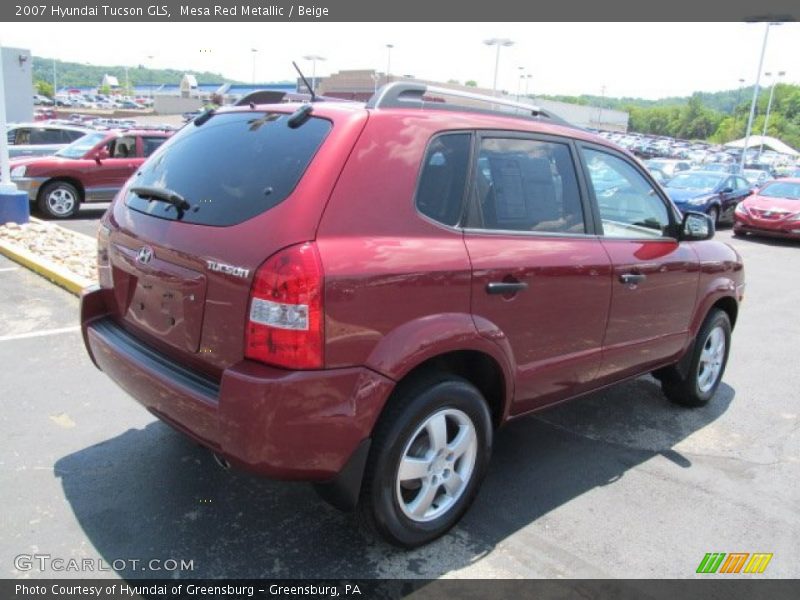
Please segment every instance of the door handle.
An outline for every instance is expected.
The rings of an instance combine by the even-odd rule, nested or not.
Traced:
[[[630,273],[626,273],[619,276],[619,281],[624,284],[637,284],[643,282],[648,277],[644,274]]]
[[[528,288],[528,284],[524,282],[491,282],[486,284],[486,291],[488,294],[507,295],[514,294],[520,291],[522,291]]]

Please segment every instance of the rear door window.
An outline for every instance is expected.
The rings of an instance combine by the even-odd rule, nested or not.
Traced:
[[[477,162],[475,189],[477,196],[477,222],[471,225],[482,229],[506,231],[583,234],[586,230],[576,172],[569,146],[565,143],[540,140],[512,138],[483,138],[481,142]]]
[[[160,137],[156,136],[144,136],[141,138],[142,142],[143,157],[148,157],[152,154],[165,142],[167,138],[163,136]]]
[[[128,208],[160,218],[213,226],[228,226],[242,222],[266,211],[280,203],[292,192],[332,127],[331,121],[313,117],[298,127],[290,128],[287,123],[289,114],[249,111],[215,114],[200,125],[189,123],[157,151],[143,166],[131,182],[131,187],[155,187],[169,190],[182,196],[192,208],[180,212],[168,203],[150,200],[129,192],[126,201]]]

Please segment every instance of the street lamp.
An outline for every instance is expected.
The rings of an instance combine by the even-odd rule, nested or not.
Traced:
[[[325,57],[317,55],[307,55],[302,57],[303,59],[312,61],[312,88],[309,92],[313,94],[316,90],[316,61],[326,61]]]
[[[496,95],[497,89],[497,83],[499,64],[500,51],[501,47],[511,47],[514,43],[512,40],[503,38],[492,38],[483,41],[483,43],[488,46],[496,46],[496,56],[494,73],[493,84],[493,94]]]
[[[258,50],[254,48],[251,48],[252,58],[252,85],[255,86],[256,76],[256,57]]]
[[[386,44],[387,52],[387,61],[386,80],[387,85],[390,81],[391,65],[391,52],[394,47],[394,44]]]
[[[740,165],[744,170],[745,161],[754,118],[759,89],[760,79],[761,76],[770,27],[774,25],[777,26],[782,24],[779,22],[768,22],[766,24],[761,53],[759,61],[756,80],[755,82],[753,96],[751,104],[743,151],[741,156]]]
[[[773,101],[775,87],[777,83],[777,78],[783,77],[785,75],[785,71],[779,71],[776,78],[771,87],[765,119],[762,133],[761,142],[759,147],[758,162],[760,162],[763,149],[764,136],[766,136],[772,101]],[[764,75],[769,76],[772,74],[768,72]]]
[[[736,101],[735,105],[733,109],[733,115],[734,119],[732,132],[735,139],[736,134],[738,118],[738,108],[741,102],[741,96],[743,85],[745,82],[745,78],[739,78],[739,87],[737,92]]]
[[[517,87],[516,100],[518,103],[520,100],[522,82],[524,78],[524,66],[519,66],[518,68],[519,72],[518,85]]]
[[[54,106],[56,106],[55,99],[55,97],[57,93],[57,79],[56,64],[56,60],[57,59],[53,58],[53,92]]]
[[[152,62],[154,58],[154,56],[152,55],[148,55],[147,57],[149,65],[151,65],[149,67],[151,71],[150,76],[149,94],[151,99],[153,99],[154,95],[153,90],[154,81],[153,83],[153,77],[152,68],[153,70]]]
[[[527,74],[526,76],[525,93],[526,97],[530,97],[529,90],[529,84],[532,77],[532,74]]]

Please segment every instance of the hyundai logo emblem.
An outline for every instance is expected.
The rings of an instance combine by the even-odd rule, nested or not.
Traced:
[[[148,246],[144,246],[138,250],[136,261],[141,264],[146,264],[150,263],[154,255],[154,252],[152,248]]]

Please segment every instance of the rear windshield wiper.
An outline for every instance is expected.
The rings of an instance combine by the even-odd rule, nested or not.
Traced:
[[[159,201],[167,203],[174,206],[180,210],[186,210],[190,208],[188,201],[176,192],[165,188],[140,186],[140,187],[131,187],[130,192],[138,196],[143,199]]]

